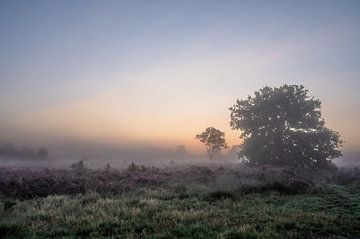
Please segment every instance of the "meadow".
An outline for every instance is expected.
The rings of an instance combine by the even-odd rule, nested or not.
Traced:
[[[186,165],[165,168],[147,167],[132,163],[125,169],[116,169],[109,165],[100,169],[89,169],[80,161],[68,169],[25,169],[0,168],[0,238],[356,238],[360,236],[360,168],[345,168],[330,172],[326,171],[307,172],[292,168],[267,166],[251,167],[240,165]]]

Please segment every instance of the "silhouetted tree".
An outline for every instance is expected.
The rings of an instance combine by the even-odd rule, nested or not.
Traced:
[[[40,147],[38,151],[38,156],[42,158],[44,158],[48,157],[48,153],[49,155],[48,150],[46,147]]]
[[[176,156],[183,157],[186,155],[186,149],[184,145],[178,145],[175,150],[175,152]]]
[[[232,129],[241,130],[243,142],[240,146],[240,152],[239,156],[244,156],[247,163],[254,165],[265,164],[282,165],[286,165],[309,169],[334,168],[333,159],[342,155],[339,149],[343,142],[338,133],[325,127],[325,122],[321,115],[321,101],[308,96],[308,91],[302,85],[284,85],[278,88],[265,87],[255,92],[255,96],[248,96],[246,100],[237,100],[236,104],[231,107],[231,120],[230,124]]]
[[[196,135],[196,139],[200,140],[200,142],[204,144],[208,155],[210,160],[212,160],[215,154],[221,150],[228,147],[225,141],[225,133],[213,127],[207,127],[205,131],[200,134]]]
[[[34,150],[30,148],[26,147],[24,147],[20,150],[16,149],[13,143],[7,143],[7,144],[1,147],[0,148],[0,156],[4,156],[13,159],[35,159],[39,157],[41,158],[45,158],[48,156],[48,152],[47,148],[43,147],[39,148],[37,152]]]
[[[15,147],[13,143],[8,143],[6,144],[2,147],[1,151],[3,155],[11,155],[11,156],[15,154],[16,152]]]

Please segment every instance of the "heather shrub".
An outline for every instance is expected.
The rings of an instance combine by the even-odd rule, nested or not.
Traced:
[[[217,191],[229,192],[233,192],[238,190],[240,185],[239,178],[231,174],[221,174],[220,176],[215,179],[214,186],[214,190]]]
[[[258,176],[259,180],[264,183],[260,187],[260,191],[277,191],[281,193],[287,194],[291,194],[304,193],[309,189],[314,186],[313,180],[306,174],[302,171],[297,169],[291,168],[275,168],[273,169],[267,169],[263,170],[263,173]]]
[[[79,161],[75,163],[70,166],[74,173],[80,175],[81,175],[87,172],[88,169],[85,166],[83,161],[81,161],[83,160]]]
[[[257,180],[253,178],[245,177],[239,179],[239,189],[238,189],[242,194],[249,193],[255,193],[260,191],[263,184]]]
[[[298,170],[286,168],[262,167],[250,167],[240,172],[232,171],[223,172],[220,176],[216,178],[211,192],[224,192],[236,194],[254,193],[258,193],[270,191],[274,191],[285,194],[293,194],[304,193],[315,185],[314,181],[307,175]]]
[[[211,169],[204,167],[198,167],[192,166],[181,168],[170,168],[160,170],[156,168],[149,168],[133,163],[130,165],[128,170],[120,171],[107,167],[97,170],[87,169],[83,163],[78,162],[69,170],[53,169],[37,170],[19,169],[15,170],[3,169],[0,168],[0,196],[7,198],[24,199],[29,199],[39,197],[45,197],[49,195],[68,195],[85,194],[94,192],[100,195],[118,195],[126,193],[139,194],[152,188],[161,186],[162,189],[167,190],[174,195],[180,196],[191,195],[202,195],[215,192],[224,192],[236,195],[266,191],[276,191],[286,194],[302,193],[313,186],[313,181],[299,172],[287,169],[271,168],[235,168]]]
[[[257,181],[253,179],[237,177],[237,176],[231,173],[227,172],[222,174],[215,179],[214,184],[211,189],[209,193],[207,194],[206,199],[211,201],[214,200],[229,199],[233,200],[245,193],[259,192],[261,189],[262,184]]]
[[[147,168],[143,165],[138,165],[133,162],[129,165],[128,170],[131,172],[143,172],[147,171]]]
[[[174,191],[177,195],[178,194],[182,195],[187,193],[187,187],[185,185],[181,184],[176,186],[175,185]]]

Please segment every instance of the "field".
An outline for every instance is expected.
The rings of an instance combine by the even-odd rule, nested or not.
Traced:
[[[360,237],[360,170],[355,168],[349,169],[340,169],[336,172],[319,171],[310,173],[290,168],[277,168],[266,166],[252,168],[238,165],[230,166],[211,165],[207,166],[186,165],[179,167],[171,167],[159,169],[132,164],[125,170],[116,170],[109,165],[102,169],[88,169],[79,162],[70,169],[18,169],[0,168],[0,238],[356,238]]]

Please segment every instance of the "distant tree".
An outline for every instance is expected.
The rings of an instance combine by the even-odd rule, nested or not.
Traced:
[[[184,145],[178,145],[175,150],[175,152],[176,156],[183,157],[186,155],[186,149]]]
[[[48,151],[49,150],[45,147],[40,147],[38,151],[38,156],[42,158],[47,158],[49,154]]]
[[[196,137],[200,142],[204,144],[209,158],[211,160],[213,159],[214,155],[223,149],[228,147],[225,141],[225,133],[213,127],[209,127],[205,129],[205,131],[200,134],[196,135],[195,139]]]
[[[37,151],[32,149],[28,147],[24,147],[20,150],[16,149],[13,143],[8,143],[7,144],[1,147],[0,148],[0,156],[5,156],[14,159],[35,159],[38,157],[46,158],[48,156],[48,152],[47,148],[43,147],[39,148],[39,150]]]
[[[15,147],[13,143],[8,143],[6,144],[2,147],[1,152],[4,155],[14,155],[16,152]]]
[[[321,101],[308,96],[308,91],[302,85],[284,85],[278,88],[265,87],[255,92],[255,96],[249,96],[244,100],[237,100],[236,104],[231,107],[231,120],[230,124],[233,129],[243,131],[240,137],[244,140],[240,147],[240,156],[245,157],[245,161],[253,165],[265,164],[282,165],[287,165],[307,169],[312,169],[333,168],[332,159],[341,156],[340,148],[343,142],[340,137],[339,133],[327,128],[324,120],[321,115]]]

